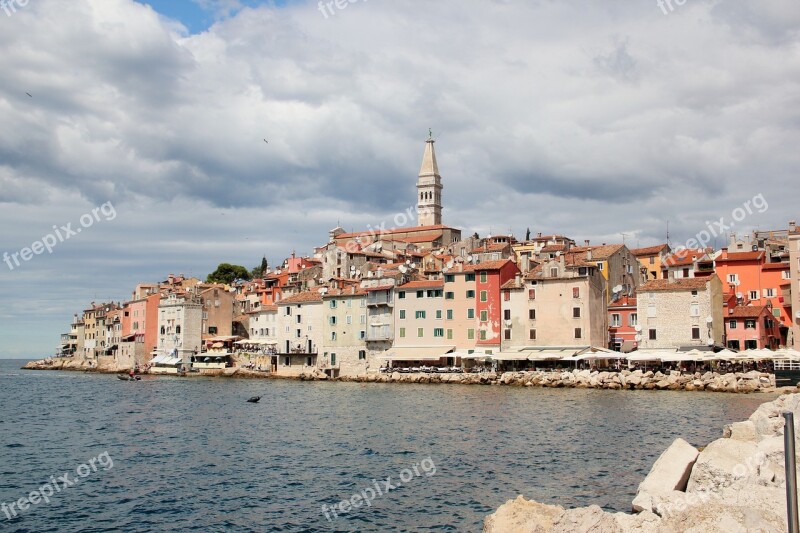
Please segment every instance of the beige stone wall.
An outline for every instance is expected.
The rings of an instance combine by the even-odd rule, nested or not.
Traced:
[[[723,339],[722,292],[721,283],[716,276],[711,276],[706,289],[697,290],[697,296],[693,296],[690,290],[640,292],[637,301],[639,323],[642,327],[639,349],[667,349],[685,346],[708,346],[710,339],[721,346]],[[692,339],[692,327],[700,327],[700,339]],[[699,311],[695,316],[691,315],[691,304],[698,304]],[[649,329],[656,329],[656,340],[649,340]],[[652,307],[655,311],[655,316],[650,316]],[[712,323],[708,324],[707,319],[711,315]]]
[[[475,281],[466,282],[466,274],[462,273],[447,272],[454,275],[454,282],[444,282],[444,294],[454,292],[454,299],[444,299],[443,302],[445,335],[444,339],[447,344],[456,346],[456,350],[467,350],[476,348],[478,336],[478,329],[477,294]],[[465,295],[467,290],[476,291],[475,298],[468,299]],[[474,318],[468,318],[467,309],[473,309]],[[447,319],[447,309],[452,310],[453,318]],[[397,328],[398,315],[396,311],[395,318]],[[396,307],[400,302],[396,297],[395,303]],[[468,334],[469,329],[473,334],[471,339]],[[449,336],[448,331],[452,331],[452,340]],[[396,335],[395,340],[399,340]]]
[[[321,351],[323,336],[323,322],[324,310],[322,302],[307,302],[300,304],[283,304],[279,302],[277,320],[277,352],[285,353],[287,340],[292,349],[296,348],[297,344],[302,344],[303,351],[307,349],[308,340],[312,341],[312,350]],[[286,314],[286,307],[291,308],[291,315]],[[301,317],[301,323],[296,322],[298,313]],[[300,337],[297,336],[297,329],[300,329]]]
[[[428,290],[441,290],[440,286],[420,289],[407,289],[405,299],[395,299],[395,328],[394,347],[411,346],[425,346],[454,345],[455,341],[446,339],[447,328],[452,328],[445,319],[445,311],[443,307],[443,297],[427,297]],[[417,312],[425,312],[425,318],[416,318]],[[440,329],[443,335],[438,337],[434,335],[436,329]],[[417,298],[417,290],[423,291],[423,298]],[[405,311],[405,319],[400,319],[400,310]],[[400,328],[405,328],[405,337],[400,336]],[[403,291],[403,287],[399,287],[397,291]],[[418,334],[421,328],[422,336]]]

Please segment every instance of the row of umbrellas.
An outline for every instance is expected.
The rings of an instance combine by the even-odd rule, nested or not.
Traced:
[[[635,351],[626,358],[630,362],[651,361],[674,362],[701,362],[722,361],[735,362],[784,360],[789,361],[800,361],[800,351],[792,349],[781,349],[776,351],[765,349],[746,350],[741,352],[737,352],[727,349],[715,353],[707,351],[692,350],[685,352]]]

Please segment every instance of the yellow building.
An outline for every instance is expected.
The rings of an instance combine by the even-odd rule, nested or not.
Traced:
[[[630,250],[638,260],[642,266],[647,272],[647,280],[661,279],[661,269],[663,258],[671,253],[671,248],[667,243],[654,246],[634,249]]]

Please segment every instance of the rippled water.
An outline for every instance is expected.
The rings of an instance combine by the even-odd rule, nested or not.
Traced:
[[[628,510],[637,486],[658,455],[679,435],[700,446],[720,436],[723,424],[746,418],[759,404],[775,396],[639,391],[609,391],[439,385],[405,385],[214,379],[145,378],[142,382],[121,382],[113,376],[78,373],[20,371],[21,362],[0,360],[0,395],[4,412],[0,422],[0,502],[17,501],[55,476],[76,472],[77,467],[107,450],[114,467],[97,471],[10,521],[0,511],[0,531],[68,532],[73,531],[480,531],[484,516],[518,493],[541,501],[571,506],[596,503],[610,510]],[[321,505],[331,506],[390,476],[394,485],[403,471],[428,458],[435,464],[435,474],[427,477],[421,465],[408,483],[372,500],[371,505],[327,521]],[[246,398],[261,394],[261,403],[248,404]]]

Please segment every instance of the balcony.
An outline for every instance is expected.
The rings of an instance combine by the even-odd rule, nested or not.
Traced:
[[[367,329],[366,338],[366,342],[370,342],[393,341],[393,332],[391,328],[387,325],[383,325],[381,326],[371,326]]]
[[[372,291],[367,295],[366,306],[393,306],[393,301],[391,297],[388,292],[380,291]]]

